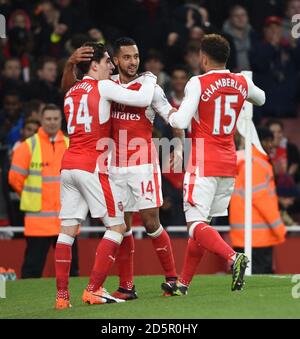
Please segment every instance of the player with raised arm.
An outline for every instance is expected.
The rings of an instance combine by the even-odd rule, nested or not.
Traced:
[[[125,219],[127,228],[118,255],[118,263],[120,283],[118,289],[113,296],[127,300],[136,299],[137,295],[133,283],[133,264],[134,240],[131,229],[132,211],[139,211],[147,232],[151,239],[166,277],[166,281],[176,281],[177,277],[170,238],[161,225],[159,219],[159,208],[162,203],[161,181],[159,165],[152,139],[153,121],[156,113],[160,114],[167,123],[169,113],[172,108],[160,86],[156,85],[152,102],[148,107],[140,108],[132,107],[132,105],[122,105],[116,102],[112,104],[112,114],[111,118],[112,134],[116,147],[113,155],[109,172],[112,179],[122,192],[125,199],[124,203]],[[113,80],[120,85],[133,91],[137,91],[143,84],[144,76],[137,74],[140,62],[138,49],[134,40],[130,38],[119,38],[114,45],[114,61],[118,68],[120,74],[112,76]],[[69,64],[65,67],[62,88],[67,91],[74,82],[74,66],[82,58],[89,58],[89,51],[81,47],[71,56]],[[173,135],[182,140],[184,134],[181,130],[174,128]],[[182,152],[182,143],[179,142],[173,152],[177,154]],[[134,144],[135,140],[142,141],[138,146]],[[143,155],[142,157],[136,156],[136,154]]]
[[[70,139],[70,147],[65,153],[62,161],[61,184],[61,209],[60,213],[61,225],[61,231],[58,237],[55,253],[56,281],[57,288],[56,309],[70,308],[70,296],[68,286],[69,275],[71,260],[71,247],[73,243],[81,222],[85,219],[90,209],[92,217],[101,218],[107,229],[97,248],[95,260],[88,285],[83,294],[82,299],[85,303],[98,304],[124,301],[110,296],[102,286],[113,263],[126,230],[124,222],[122,199],[120,193],[108,175],[103,155],[97,147],[99,139],[110,138],[110,109],[111,101],[116,101],[124,105],[143,107],[149,105],[153,97],[156,77],[151,74],[144,74],[144,82],[139,91],[131,91],[123,88],[109,79],[114,67],[104,45],[96,43],[86,43],[84,47],[86,52],[89,56],[88,61],[83,60],[76,66],[84,75],[83,79],[75,84],[65,95],[64,110],[67,122],[67,128]]]
[[[162,283],[162,289],[173,295],[182,295],[187,294],[187,290],[202,256],[206,250],[217,254],[232,264],[232,291],[241,290],[244,284],[244,274],[249,259],[243,254],[237,253],[224,241],[216,230],[209,225],[212,217],[227,215],[227,210],[234,187],[236,171],[236,152],[233,138],[237,121],[245,100],[257,105],[263,105],[265,101],[265,93],[260,89],[249,79],[241,74],[235,74],[226,69],[226,63],[231,49],[226,39],[219,35],[211,34],[204,37],[201,43],[200,58],[201,69],[205,74],[192,77],[186,85],[184,99],[178,111],[170,114],[169,121],[172,127],[186,128],[191,124],[192,149],[189,163],[184,180],[184,209],[190,237],[185,255],[183,269],[177,283]]]

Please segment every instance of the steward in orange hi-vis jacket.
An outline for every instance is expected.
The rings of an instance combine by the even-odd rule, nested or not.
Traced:
[[[271,273],[272,269],[272,246],[282,243],[285,239],[286,228],[281,219],[276,191],[272,166],[268,156],[259,151],[254,145],[252,151],[252,164],[253,168],[252,183],[252,223],[253,269],[253,273]],[[245,207],[245,160],[242,156],[238,163],[238,174],[236,178],[235,189],[231,199],[230,208],[230,224],[231,226],[230,235],[233,247],[241,249],[244,247],[244,229]],[[261,134],[260,138],[264,149],[268,152],[267,148],[268,136],[272,141],[272,134],[269,134],[264,128],[257,131]],[[256,252],[260,262],[255,268],[255,256]],[[269,263],[262,263],[264,256],[268,258]],[[257,267],[262,269],[256,271]]]
[[[20,194],[21,200],[20,208],[25,212],[25,229],[24,234],[27,236],[53,236],[59,234],[60,226],[60,220],[57,218],[60,210],[60,174],[61,160],[64,153],[67,148],[68,141],[64,136],[62,131],[58,131],[52,142],[47,134],[41,126],[37,133],[20,144],[14,153],[11,166],[9,173],[9,182],[16,192]]]
[[[68,140],[60,129],[61,127],[61,110],[56,106],[51,104],[46,106],[43,111],[42,116],[41,126],[36,134],[22,142],[14,151],[11,166],[9,173],[9,183],[12,187],[20,196],[20,209],[25,212],[25,218],[24,222],[25,226],[24,235],[26,236],[27,246],[25,254],[25,260],[22,269],[22,277],[25,278],[41,276],[50,245],[54,245],[60,230],[60,221],[58,217],[60,209],[60,177],[61,161],[65,151],[68,147]]]

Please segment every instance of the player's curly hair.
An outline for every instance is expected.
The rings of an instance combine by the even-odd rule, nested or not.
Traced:
[[[83,61],[77,64],[77,67],[83,75],[84,74],[88,73],[92,61],[100,62],[100,61],[104,56],[105,52],[107,52],[107,50],[105,46],[103,44],[95,42],[86,42],[81,46],[86,47],[92,47],[94,51],[93,54],[93,56],[90,61]]]
[[[223,36],[216,34],[209,34],[204,36],[201,42],[201,51],[206,54],[217,63],[224,64],[226,63],[229,57],[230,53],[230,47],[229,43]]]

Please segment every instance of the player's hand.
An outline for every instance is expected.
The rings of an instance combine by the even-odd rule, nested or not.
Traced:
[[[94,50],[92,47],[88,46],[84,46],[77,49],[75,51],[70,57],[68,60],[68,62],[74,65],[78,64],[79,62],[90,61],[93,56]]]

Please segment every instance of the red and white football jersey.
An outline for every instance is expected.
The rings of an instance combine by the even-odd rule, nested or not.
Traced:
[[[203,75],[192,77],[186,86],[185,93],[185,97],[179,109],[176,113],[172,114],[169,120],[171,125],[178,128],[187,128],[191,121],[191,129],[192,147],[190,163],[193,166],[187,171],[196,171],[202,176],[229,176],[231,177],[236,175],[236,151],[234,143],[234,135],[236,128],[236,123],[246,98],[252,100],[258,104],[264,104],[264,92],[254,85],[252,81],[241,74],[236,74],[232,73],[228,70],[220,70],[218,71],[210,71]],[[203,145],[203,148],[195,146],[198,139],[202,141],[197,145]],[[199,151],[204,153],[199,156]]]
[[[156,84],[151,105],[141,108],[124,105],[114,102],[112,104],[111,122],[112,126],[112,134],[116,147],[116,154],[112,156],[111,165],[118,167],[125,167],[153,163],[154,159],[156,162],[156,152],[155,147],[152,141],[152,131],[154,118],[156,113],[162,116],[164,120],[168,123],[168,114],[172,107],[169,103],[161,87]],[[124,87],[133,91],[138,91],[146,79],[143,75],[126,84],[120,84],[119,75],[114,75],[112,80]]]
[[[95,172],[96,162],[100,152],[95,148],[100,137],[110,137],[110,123],[109,114],[106,115],[105,110],[100,113],[100,94],[98,86],[98,81],[89,77],[84,77],[82,81],[76,83],[65,95],[64,107],[64,111],[67,123],[67,129],[70,141],[69,149],[66,151],[62,160],[62,169],[79,169],[91,172]],[[104,115],[102,116],[100,124],[100,114]]]
[[[117,101],[125,105],[137,106],[141,107],[149,105],[153,97],[154,89],[156,78],[149,74],[144,76],[144,82],[139,91],[130,91],[110,80],[102,80],[98,81],[86,75],[82,81],[76,83],[65,95],[64,110],[67,122],[67,128],[70,141],[69,149],[65,153],[62,162],[62,169],[79,169],[91,172],[95,172],[97,160],[101,153],[97,148],[97,144],[100,139],[111,137],[110,121],[111,109],[111,101]]]

